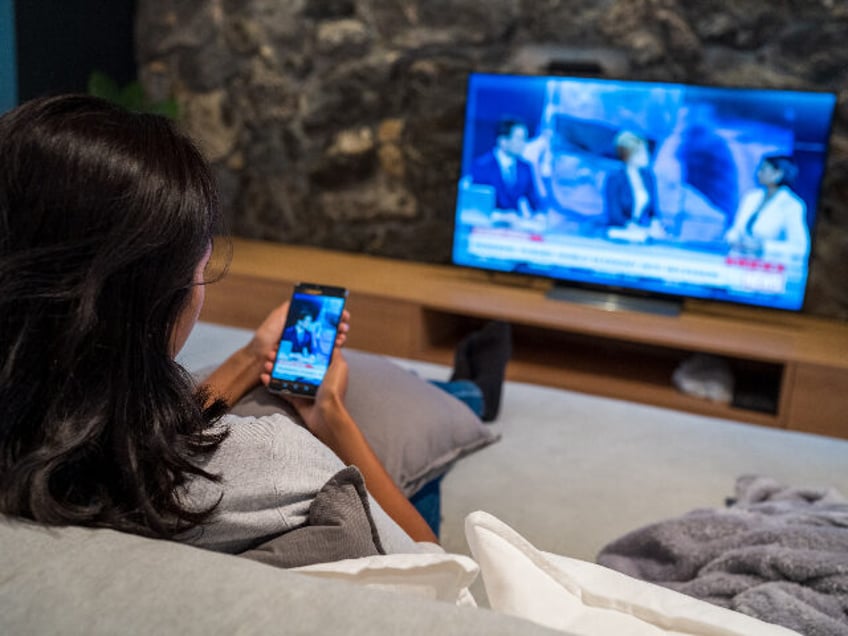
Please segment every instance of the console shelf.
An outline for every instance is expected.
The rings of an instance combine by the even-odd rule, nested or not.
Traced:
[[[235,238],[229,275],[209,287],[202,320],[252,328],[302,280],[349,287],[352,328],[349,344],[352,348],[451,365],[455,344],[466,334],[493,318],[509,321],[513,325],[514,352],[506,374],[512,380],[535,383],[758,424],[848,438],[848,337],[847,324],[824,319],[688,301],[680,316],[663,316],[624,311],[613,311],[546,298],[547,283],[541,280],[492,276],[477,271]],[[727,358],[736,378],[735,407],[684,395],[673,386],[670,375],[681,362],[697,352]]]

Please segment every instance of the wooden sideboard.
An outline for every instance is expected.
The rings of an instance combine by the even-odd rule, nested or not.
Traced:
[[[508,320],[514,328],[513,356],[507,370],[508,379],[541,384],[774,427],[848,438],[848,323],[813,317],[689,301],[677,317],[629,311],[609,311],[593,306],[548,299],[545,294],[551,283],[537,279],[497,277],[477,271],[245,239],[233,239],[228,275],[207,287],[202,320],[240,327],[255,328],[273,307],[289,296],[297,281],[342,285],[350,289],[351,332],[348,346],[368,351],[450,365],[454,348],[460,338],[490,319]],[[738,398],[733,405],[719,404],[684,394],[674,387],[670,378],[677,365],[697,352],[725,357],[735,374]]]

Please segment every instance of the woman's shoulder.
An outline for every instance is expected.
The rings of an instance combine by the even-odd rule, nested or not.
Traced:
[[[786,185],[782,185],[778,190],[778,195],[787,202],[791,202],[796,204],[800,206],[804,206],[804,201],[799,196],[792,188]]]
[[[230,432],[211,460],[215,463],[226,458],[251,456],[266,457],[276,461],[301,464],[305,462],[313,462],[328,469],[340,469],[342,463],[334,453],[303,426],[283,412],[260,416],[241,416],[229,414],[223,418],[218,426],[225,426]]]
[[[747,191],[743,196],[743,201],[762,201],[765,197],[765,190],[761,187],[756,187]]]
[[[779,218],[796,217],[803,214],[806,207],[804,201],[789,187],[785,185],[779,187],[772,197],[770,197],[765,206],[770,214],[774,218]]]
[[[212,522],[186,536],[185,540],[206,547],[227,552],[241,552],[261,537],[274,536],[305,524],[311,502],[326,482],[344,466],[337,456],[299,424],[283,413],[269,415],[244,417],[233,415],[226,415],[217,425],[228,429],[229,434],[216,450],[207,457],[202,468],[219,477],[220,481],[214,482],[199,478],[193,479],[185,486],[184,497],[200,510],[217,505]]]

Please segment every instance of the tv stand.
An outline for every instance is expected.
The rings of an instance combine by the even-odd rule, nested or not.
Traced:
[[[683,303],[679,300],[634,295],[576,287],[571,285],[554,283],[546,294],[550,299],[590,305],[608,311],[637,311],[668,316],[676,316],[681,312]]]
[[[291,294],[294,283],[302,280],[349,287],[352,328],[348,343],[352,348],[451,365],[456,344],[466,334],[492,319],[508,320],[513,326],[513,356],[507,368],[507,378],[755,424],[848,438],[848,324],[814,317],[731,307],[726,310],[707,302],[687,301],[680,315],[670,316],[634,311],[606,311],[587,304],[551,300],[545,296],[551,284],[539,279],[528,279],[525,286],[496,285],[481,271],[234,238],[232,263],[226,278],[208,286],[202,320],[249,328],[257,327],[270,310]],[[672,385],[671,376],[680,363],[697,352],[724,357],[732,367],[738,388],[735,404],[725,405],[683,394]]]

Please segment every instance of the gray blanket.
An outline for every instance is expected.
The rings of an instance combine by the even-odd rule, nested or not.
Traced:
[[[694,510],[682,516],[646,526],[629,533],[604,547],[598,555],[598,563],[643,580],[650,581],[712,603],[813,636],[848,635],[848,501],[834,489],[802,489],[785,487],[769,477],[743,476],[737,480],[735,498],[728,501],[728,508]]]

